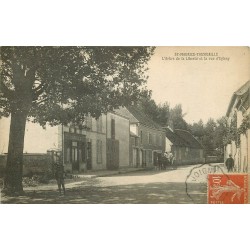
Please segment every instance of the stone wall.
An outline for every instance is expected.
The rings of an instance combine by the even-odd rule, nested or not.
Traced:
[[[51,169],[52,167],[52,158],[50,155],[46,154],[24,154],[23,157],[23,174],[24,176],[29,174],[31,173],[36,174],[40,174],[45,172]],[[5,155],[0,155],[0,176],[3,176],[3,173],[6,166],[7,158],[7,154],[3,154]]]

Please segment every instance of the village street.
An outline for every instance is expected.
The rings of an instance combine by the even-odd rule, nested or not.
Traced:
[[[188,176],[194,168],[199,167],[199,165],[181,166],[176,170],[171,169],[158,171],[154,170],[145,171],[145,170],[110,176],[99,177],[94,175],[85,175],[70,183],[66,183],[66,196],[59,196],[58,193],[56,184],[45,185],[41,186],[24,188],[25,196],[15,197],[1,197],[1,203],[28,203],[77,204],[149,204],[173,204],[178,203],[182,204],[195,203],[206,203],[206,192],[207,188],[205,183],[186,183],[187,178]]]

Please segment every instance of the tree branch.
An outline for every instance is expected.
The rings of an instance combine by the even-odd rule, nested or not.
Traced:
[[[6,98],[11,99],[13,98],[13,95],[15,91],[11,90],[2,82],[1,81],[0,85],[2,93],[4,94]]]
[[[44,91],[47,87],[46,84],[42,83],[36,88],[34,90],[33,88],[34,94],[33,100],[36,101],[38,98]]]
[[[34,100],[32,101],[37,105],[38,105],[43,102],[49,99],[48,97],[47,97],[43,99],[38,101]]]
[[[37,91],[45,85],[45,84],[41,82],[37,87],[32,90],[36,92]]]

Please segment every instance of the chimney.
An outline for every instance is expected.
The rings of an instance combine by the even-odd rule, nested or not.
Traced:
[[[168,127],[173,133],[174,129],[174,125],[172,120],[169,120],[168,125]]]

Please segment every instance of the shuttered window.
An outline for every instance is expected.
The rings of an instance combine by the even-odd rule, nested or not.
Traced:
[[[97,150],[97,163],[102,163],[102,141],[101,140],[97,140],[96,148]]]
[[[115,139],[115,119],[111,119],[111,138],[114,139]]]

